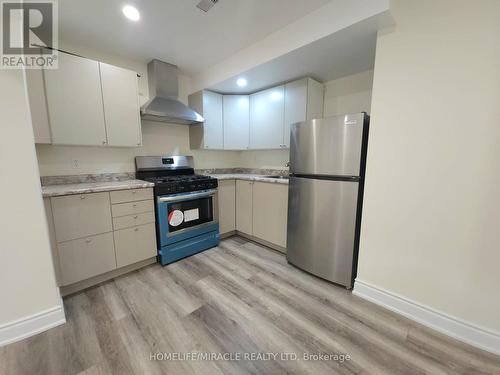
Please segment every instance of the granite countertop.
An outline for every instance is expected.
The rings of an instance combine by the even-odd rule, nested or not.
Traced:
[[[264,177],[264,175],[258,174],[236,173],[227,173],[223,174],[207,174],[219,180],[224,180],[235,179],[251,181],[255,181],[273,183],[285,184],[288,185],[289,181],[287,178],[274,178]]]
[[[110,191],[153,187],[154,183],[135,179],[130,180],[112,181],[91,182],[87,182],[68,184],[46,185],[42,187],[42,193],[43,197],[49,197],[69,195],[91,193]]]

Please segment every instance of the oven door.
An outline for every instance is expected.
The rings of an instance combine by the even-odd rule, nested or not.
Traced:
[[[161,196],[157,198],[157,204],[158,222],[161,246],[163,246],[214,230],[218,230],[218,198],[216,188],[211,190],[166,196]]]

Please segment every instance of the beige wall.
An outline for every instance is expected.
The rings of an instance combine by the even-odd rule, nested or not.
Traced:
[[[358,279],[477,325],[500,332],[500,271],[500,189],[500,43],[499,0],[470,1],[466,0],[401,0],[393,2],[393,12],[397,26],[378,37],[373,91],[371,131],[369,145],[364,209],[361,236]]]
[[[36,145],[41,176],[102,173],[131,172],[135,171],[134,157],[140,155],[168,155],[185,154],[194,155],[195,168],[237,167],[239,163],[239,152],[231,151],[219,151],[189,150],[189,127],[185,125],[177,125],[143,121],[142,131],[143,135],[143,146],[135,148],[123,148],[72,146]],[[73,159],[79,160],[79,169],[73,169]]]
[[[2,118],[0,129],[3,142],[0,152],[0,171],[2,179],[0,198],[0,264],[2,268],[0,274],[0,334],[5,324],[60,306],[61,302],[56,284],[51,257],[47,226],[43,205],[39,178],[34,147],[34,138],[28,108],[22,70],[0,70],[0,111]]]
[[[373,71],[371,70],[330,81],[325,83],[324,106],[324,117],[339,115],[348,113],[365,112],[370,113],[371,101],[371,96],[373,81]]]

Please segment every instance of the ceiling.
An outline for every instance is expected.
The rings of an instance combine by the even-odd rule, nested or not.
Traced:
[[[208,89],[221,93],[245,94],[252,93],[265,88],[302,77],[309,76],[321,82],[325,82],[374,68],[377,31],[380,25],[377,17],[372,17],[295,50],[221,82]],[[237,78],[245,78],[248,85],[242,88],[236,84]]]
[[[324,5],[331,0],[221,0],[206,14],[196,7],[198,0],[64,0],[59,2],[59,38],[69,44],[89,46],[97,50],[107,51],[111,54],[146,62],[154,58],[178,65],[182,72],[192,75],[217,63],[279,29]],[[131,4],[138,8],[142,18],[137,22],[130,21],[123,16],[121,9],[126,4]]]

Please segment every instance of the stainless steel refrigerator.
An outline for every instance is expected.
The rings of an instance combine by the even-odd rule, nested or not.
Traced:
[[[293,124],[291,128],[290,153],[290,172],[287,239],[287,258],[288,262],[310,273],[351,289],[356,275],[366,156],[368,138],[369,116],[364,113],[358,113],[319,119]]]

